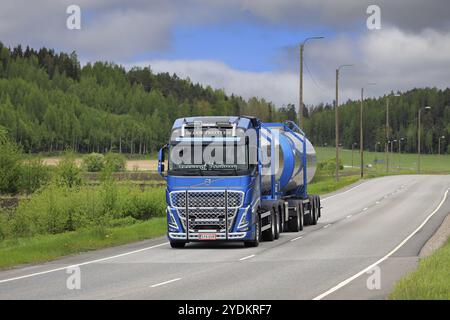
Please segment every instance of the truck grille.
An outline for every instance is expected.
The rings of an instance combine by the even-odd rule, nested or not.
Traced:
[[[189,227],[190,231],[203,230],[211,230],[224,231],[226,227],[225,216],[225,190],[220,191],[188,191],[189,223]],[[243,205],[244,197],[244,193],[240,191],[227,191],[228,200],[227,211],[228,227],[230,228],[238,210]],[[170,193],[170,197],[171,205],[176,208],[184,228],[186,228],[186,191],[175,191]]]

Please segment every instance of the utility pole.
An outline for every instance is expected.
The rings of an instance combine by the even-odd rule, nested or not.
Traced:
[[[386,106],[386,127],[385,125],[386,130],[386,134],[385,153],[386,169],[386,173],[390,172],[389,171],[389,148],[388,144],[389,138],[389,96],[387,97]]]
[[[300,129],[303,124],[303,58],[304,46],[305,42],[304,42],[300,44],[300,70],[299,89],[299,102],[298,125]]]
[[[363,104],[364,88],[361,88],[361,96],[360,115],[360,177],[363,178],[364,172],[364,165],[363,146]]]
[[[304,47],[307,41],[310,40],[316,39],[320,39],[325,38],[321,36],[319,37],[309,37],[304,40],[300,45],[300,73],[299,78],[300,76],[299,87],[299,112],[298,116],[299,126],[301,128],[303,124],[303,59]]]
[[[353,66],[349,64],[345,64],[347,65],[340,65],[336,70],[336,88],[335,109],[335,135],[336,157],[336,181],[339,181],[339,115],[338,111],[339,101],[339,92],[338,94],[339,88],[339,73],[341,68],[346,67]]]

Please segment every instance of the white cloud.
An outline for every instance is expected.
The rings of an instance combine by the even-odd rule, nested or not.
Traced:
[[[340,85],[340,101],[359,98],[361,86],[371,81],[378,84],[366,90],[367,96],[382,95],[393,90],[407,90],[415,87],[434,86],[445,89],[450,83],[450,32],[444,33],[431,30],[425,30],[418,34],[406,33],[394,28],[376,32],[369,32],[356,40],[341,35],[332,41],[311,43],[305,53],[305,59],[313,77],[304,69],[304,102],[309,105],[324,102],[332,103],[335,95],[335,68],[341,64],[351,63],[355,66],[342,71]],[[133,65],[146,66],[150,65],[153,71],[175,73],[184,78],[189,77],[192,81],[218,88],[223,88],[229,94],[233,93],[247,98],[257,96],[273,102],[278,106],[290,103],[298,104],[298,85],[297,60],[291,61],[291,68],[269,72],[247,72],[234,69],[218,61],[190,60],[149,60],[125,66],[129,68]]]

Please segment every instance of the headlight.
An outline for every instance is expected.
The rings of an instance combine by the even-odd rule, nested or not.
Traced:
[[[248,212],[250,206],[248,206],[242,214],[238,226],[239,231],[248,231],[249,227],[249,222],[247,218]]]

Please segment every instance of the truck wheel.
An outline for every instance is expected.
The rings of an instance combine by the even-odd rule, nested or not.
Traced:
[[[184,248],[184,247],[186,243],[187,242],[179,241],[170,241],[170,244],[172,248]]]
[[[255,227],[255,239],[250,241],[245,241],[244,244],[245,247],[256,247],[259,245],[261,233],[261,227],[259,215],[256,220]]]
[[[313,202],[310,196],[309,200],[309,204],[310,208],[308,211],[308,213],[304,213],[304,225],[310,225],[312,224]]]
[[[321,205],[320,196],[317,196],[317,201],[318,215],[317,214],[318,218],[318,220],[321,216]]]
[[[302,208],[303,208],[301,201],[298,201],[296,205],[296,214],[292,217],[291,218],[288,223],[288,228],[290,232],[297,232],[302,230],[303,228],[303,212]]]
[[[282,229],[282,212],[278,211],[280,210],[275,210],[275,230],[274,239],[279,239],[280,234]],[[283,222],[283,226],[284,228],[284,224]]]
[[[287,230],[287,224],[285,218],[286,218],[285,213],[284,206],[284,202],[279,208],[279,218],[280,216],[279,222],[280,220],[279,229],[279,233],[288,231]]]
[[[316,196],[312,196],[310,199],[311,205],[312,205],[311,212],[311,225],[315,225],[317,224],[318,216],[317,200]]]
[[[275,238],[276,228],[276,214],[274,208],[271,208],[270,213],[270,221],[271,227],[264,231],[262,235],[264,240],[267,241],[273,241]]]

